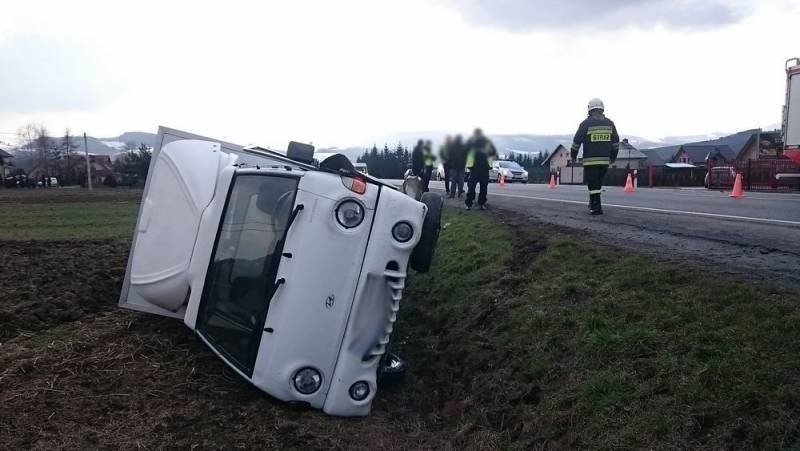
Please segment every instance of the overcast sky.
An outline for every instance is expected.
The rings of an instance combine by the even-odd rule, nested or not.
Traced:
[[[128,130],[153,131],[161,124],[238,142],[283,146],[290,138],[322,145],[370,145],[375,137],[410,131],[468,131],[480,125],[489,133],[572,133],[584,115],[587,100],[601,96],[621,133],[651,138],[741,130],[778,124],[784,92],[784,60],[800,54],[797,24],[800,18],[800,0],[427,0],[211,1],[0,1],[0,132],[10,132],[30,121],[42,123],[59,135],[67,127],[96,136],[113,136]]]

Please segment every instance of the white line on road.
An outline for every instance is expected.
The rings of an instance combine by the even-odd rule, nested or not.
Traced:
[[[774,219],[750,217],[700,212],[684,211],[635,206],[605,203],[602,206],[609,207],[672,214],[678,214],[726,219],[731,219],[767,223],[800,226],[800,221],[794,221]],[[529,199],[584,205],[588,205],[586,201],[580,201],[548,198],[544,197],[519,195],[496,193],[492,193],[491,196],[498,196]],[[441,191],[445,190],[438,188],[433,188]]]

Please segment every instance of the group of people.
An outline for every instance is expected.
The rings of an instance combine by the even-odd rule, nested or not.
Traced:
[[[467,187],[465,202],[467,210],[472,209],[477,196],[477,204],[480,209],[486,208],[490,170],[494,160],[497,156],[497,151],[493,143],[483,133],[479,128],[474,130],[473,135],[465,142],[461,135],[447,136],[444,142],[439,149],[438,156],[442,163],[446,193],[449,198],[462,198],[464,194],[464,184],[466,181]],[[422,178],[424,191],[429,191],[429,183],[436,169],[437,158],[433,153],[431,141],[419,140],[412,152],[412,172]],[[480,188],[479,194],[475,191]]]
[[[490,170],[497,155],[497,149],[478,127],[465,143],[460,134],[454,137],[448,136],[440,147],[439,154],[444,170],[445,189],[449,198],[462,197],[464,193],[463,183],[467,182],[466,209],[472,209],[476,196],[476,188],[480,188],[480,192],[477,196],[477,205],[482,210],[486,208]],[[615,124],[604,115],[605,108],[602,100],[595,98],[588,102],[588,117],[580,123],[571,147],[571,159],[577,163],[579,151],[583,146],[583,159],[584,176],[589,192],[589,210],[592,215],[603,215],[601,200],[602,182],[608,167],[616,160],[619,150],[619,137]],[[433,154],[431,141],[419,140],[412,153],[412,172],[422,178],[424,191],[429,191],[429,183],[434,173],[437,157]]]

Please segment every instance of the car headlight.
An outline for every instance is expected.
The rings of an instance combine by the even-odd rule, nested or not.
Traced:
[[[402,221],[394,225],[392,229],[392,234],[393,238],[399,242],[404,243],[409,241],[413,236],[413,228],[408,222]]]
[[[322,381],[321,374],[316,370],[309,367],[305,367],[296,372],[293,378],[293,383],[296,390],[302,394],[309,395],[315,392],[320,388]]]
[[[524,178],[528,178],[528,173],[527,171],[523,171],[522,175],[523,175]]]
[[[350,386],[349,393],[351,398],[357,401],[362,401],[368,397],[370,393],[370,389],[369,384],[365,381],[359,381]]]
[[[339,205],[336,210],[336,217],[338,222],[345,228],[352,228],[356,227],[362,223],[364,218],[364,209],[361,204],[353,200],[346,200]]]

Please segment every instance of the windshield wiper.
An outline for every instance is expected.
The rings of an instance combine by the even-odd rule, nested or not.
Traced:
[[[286,236],[294,221],[299,212],[304,209],[304,205],[302,204],[298,204],[293,210],[289,219],[287,225],[284,235],[281,241],[284,241]],[[282,248],[281,251],[282,253]]]

